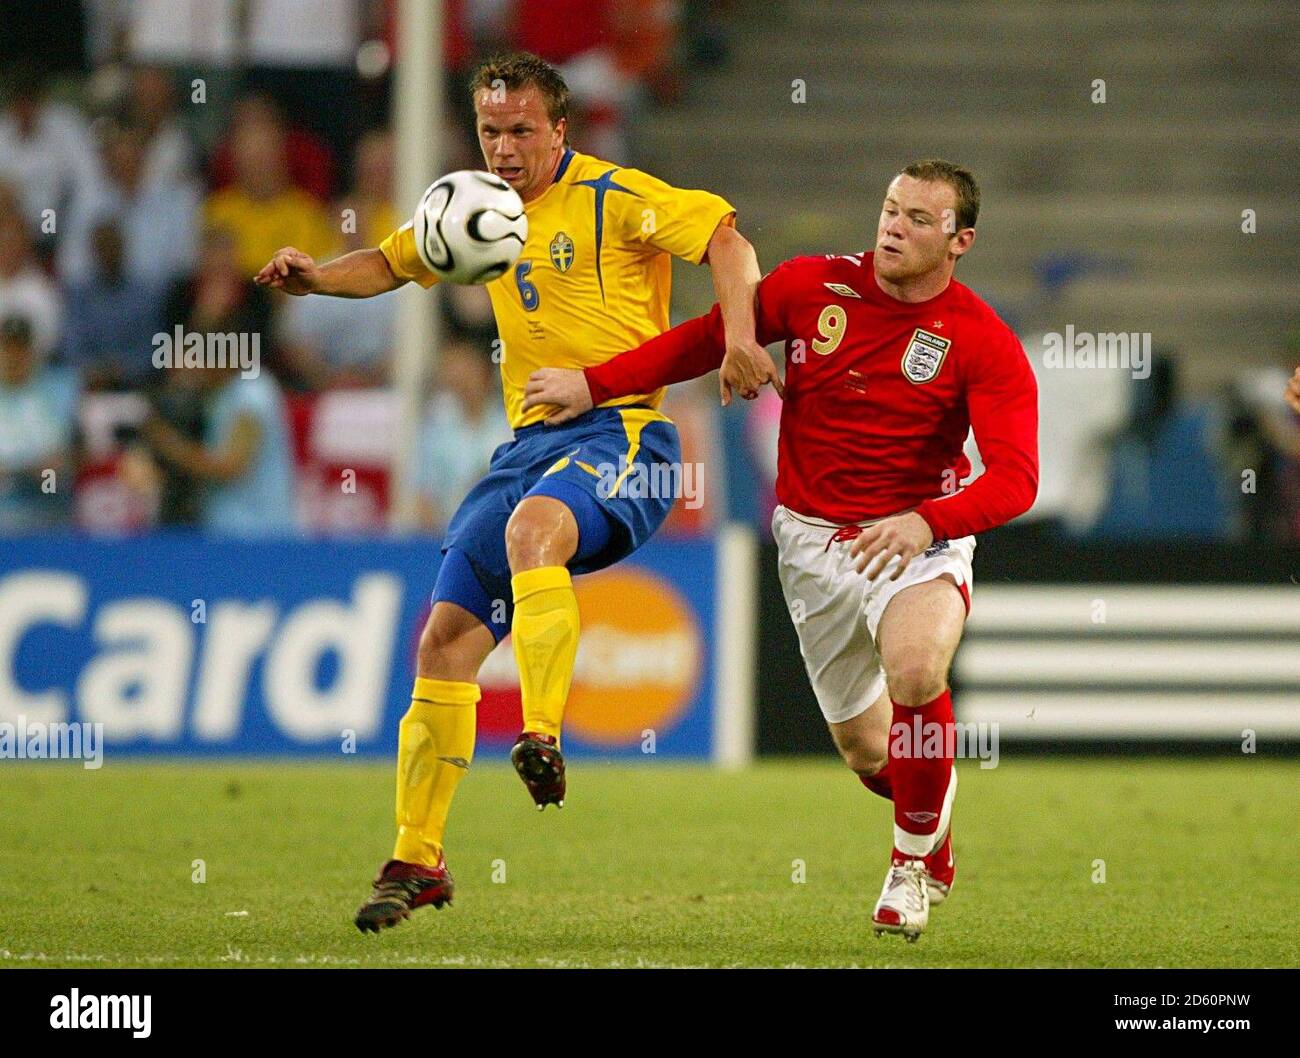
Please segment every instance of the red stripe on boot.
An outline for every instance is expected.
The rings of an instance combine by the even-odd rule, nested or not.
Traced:
[[[955,752],[954,716],[950,691],[946,689],[938,697],[920,706],[910,707],[894,702],[889,747],[890,761],[889,766],[895,809],[895,824],[908,833],[921,835],[934,834],[937,829],[951,774]]]

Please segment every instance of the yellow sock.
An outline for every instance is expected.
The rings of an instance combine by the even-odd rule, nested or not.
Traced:
[[[435,866],[440,859],[446,819],[455,788],[470,766],[475,742],[476,704],[481,696],[478,685],[472,683],[416,678],[410,708],[401,721],[399,739],[396,810],[398,833],[393,858],[405,862]]]
[[[511,578],[515,608],[512,626],[512,641],[520,677],[524,730],[559,737],[563,713],[571,682],[579,637],[579,612],[570,574],[563,565],[531,569]]]

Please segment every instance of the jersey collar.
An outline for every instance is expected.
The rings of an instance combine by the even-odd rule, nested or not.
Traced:
[[[535,199],[525,204],[526,211],[535,207],[544,200],[553,188],[560,184],[576,153],[571,147],[566,149],[550,185]]]
[[[566,172],[575,154],[573,148],[566,148],[560,164],[553,179],[553,184],[559,183]]]

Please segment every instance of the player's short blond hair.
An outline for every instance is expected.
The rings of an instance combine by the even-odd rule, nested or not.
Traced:
[[[920,181],[945,183],[952,187],[956,196],[956,215],[958,230],[975,227],[980,207],[980,190],[972,173],[960,165],[941,159],[928,159],[914,162],[902,169],[899,175],[905,175]]]
[[[568,116],[570,94],[568,86],[556,68],[535,54],[522,51],[490,57],[480,65],[470,80],[469,87],[472,101],[476,101],[479,92],[484,89],[491,90],[502,85],[508,92],[530,86],[536,87],[542,96],[549,120],[553,126]]]

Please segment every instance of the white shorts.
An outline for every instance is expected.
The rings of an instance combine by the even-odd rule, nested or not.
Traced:
[[[886,688],[886,679],[875,641],[876,631],[887,604],[901,589],[951,574],[969,607],[975,537],[969,536],[949,541],[937,541],[924,553],[914,558],[900,578],[893,582],[887,577],[899,560],[895,557],[872,581],[854,569],[850,557],[851,538],[832,541],[841,526],[794,513],[779,505],[773,515],[772,529],[778,548],[780,581],[799,639],[801,652],[818,702],[828,723],[842,723],[866,711]]]

